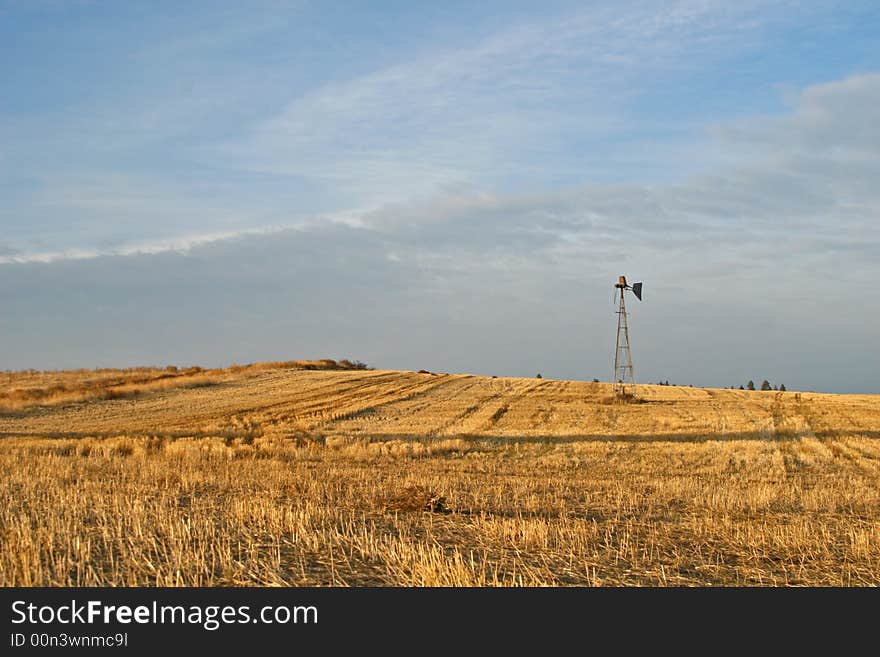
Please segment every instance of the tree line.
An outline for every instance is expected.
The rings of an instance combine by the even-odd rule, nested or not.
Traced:
[[[786,387],[783,383],[773,387],[768,380],[764,380],[760,386],[760,390],[765,391],[787,391]],[[739,390],[757,390],[754,381],[750,380],[744,385],[739,385]],[[669,380],[661,381],[656,384],[662,386],[679,385],[677,384],[670,384]],[[730,389],[736,389],[735,386],[730,386]],[[685,387],[693,387],[692,385]]]
[[[760,386],[760,390],[765,391],[773,390],[782,391],[786,391],[786,388],[784,384],[781,384],[777,386],[773,386],[765,379]],[[745,386],[740,385],[738,389],[752,390],[756,389],[754,382],[750,379]]]

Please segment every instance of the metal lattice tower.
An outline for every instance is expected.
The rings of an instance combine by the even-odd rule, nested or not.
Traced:
[[[628,320],[625,302],[625,293],[627,289],[633,291],[637,298],[641,299],[642,283],[637,283],[632,286],[627,285],[625,277],[621,275],[615,288],[619,289],[618,319],[615,354],[614,355],[613,390],[616,395],[623,396],[629,394],[634,394],[635,388],[634,370],[633,366],[628,327]]]

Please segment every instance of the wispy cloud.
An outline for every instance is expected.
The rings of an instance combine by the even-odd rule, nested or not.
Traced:
[[[359,211],[340,211],[335,213],[313,215],[303,219],[283,224],[231,230],[179,235],[165,238],[150,238],[91,248],[76,247],[60,250],[36,251],[22,251],[0,243],[0,265],[7,264],[49,263],[74,260],[85,260],[109,257],[142,256],[169,253],[186,254],[201,247],[250,238],[319,230],[339,226],[351,229],[362,229],[366,227],[363,217],[364,213]]]
[[[740,121],[717,126],[710,149],[734,148],[748,141],[751,155],[736,166],[720,167],[669,185],[594,184],[522,193],[504,193],[467,186],[420,198],[347,211],[314,214],[268,226],[255,226],[110,245],[104,248],[0,254],[0,263],[38,262],[172,251],[185,252],[210,243],[293,230],[314,232],[330,225],[375,233],[397,261],[442,263],[441,267],[480,267],[481,254],[493,253],[511,262],[540,254],[542,265],[569,267],[581,259],[609,260],[630,251],[656,263],[667,257],[680,262],[683,272],[714,252],[731,262],[739,260],[762,274],[783,262],[803,273],[816,265],[833,268],[834,254],[846,253],[851,268],[863,272],[873,264],[873,249],[880,251],[880,226],[873,220],[880,205],[880,193],[874,183],[880,177],[878,128],[870,117],[880,88],[880,75],[868,74],[806,88],[796,99],[788,116],[752,117],[747,126]],[[95,203],[86,193],[82,202]]]
[[[671,5],[629,5],[600,8],[539,23],[518,24],[476,43],[462,43],[343,82],[332,83],[297,96],[278,115],[257,124],[246,141],[230,148],[245,168],[317,179],[346,191],[359,200],[375,203],[434,193],[452,185],[473,184],[495,186],[531,179],[533,185],[583,178],[598,169],[596,153],[607,155],[607,141],[631,126],[622,110],[638,91],[638,81],[662,69],[690,67],[692,58],[718,58],[727,45],[742,50],[744,37],[760,25],[746,20],[747,10],[731,11],[726,3],[678,3]],[[584,144],[580,152],[571,152],[569,141],[574,138]]]
[[[287,77],[271,67],[226,64],[221,70],[210,65],[217,53],[249,44],[295,18],[298,9],[280,14],[228,10],[178,27],[171,18],[161,26],[163,49],[137,41],[121,60],[134,62],[137,75],[124,77],[112,99],[102,96],[66,114],[0,120],[0,173],[23,179],[0,213],[12,220],[12,245],[24,253],[102,253],[125,244],[173,240],[176,235],[227,233],[289,222],[316,214],[488,190],[497,194],[577,186],[589,181],[625,180],[646,185],[655,176],[680,178],[717,156],[708,149],[694,148],[694,131],[669,138],[643,120],[627,116],[632,103],[655,75],[688,69],[742,50],[772,16],[756,20],[755,6],[712,2],[620,3],[529,21],[495,21],[487,34],[463,29],[456,41],[427,42],[415,55],[346,79],[317,84]],[[170,65],[168,52],[180,54],[179,65]],[[295,50],[278,60],[289,68]],[[265,117],[282,99],[280,111]]]

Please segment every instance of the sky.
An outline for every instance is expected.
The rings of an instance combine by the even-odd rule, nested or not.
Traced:
[[[635,380],[721,388],[766,380],[793,390],[880,394],[880,121],[880,6],[875,2],[394,2],[124,2],[73,0],[0,0],[0,370],[185,365],[208,366],[307,358],[351,358],[379,368],[606,381],[611,379],[617,316],[611,293],[619,274],[644,283],[643,301],[628,302]]]

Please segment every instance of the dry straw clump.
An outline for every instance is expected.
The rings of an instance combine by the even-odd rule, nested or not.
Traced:
[[[599,399],[599,403],[607,405],[612,404],[637,404],[646,403],[646,400],[639,397],[631,393],[615,393],[615,394],[604,396]]]
[[[383,511],[413,512],[452,513],[446,503],[446,497],[439,494],[424,486],[418,485],[410,485],[381,501]]]

